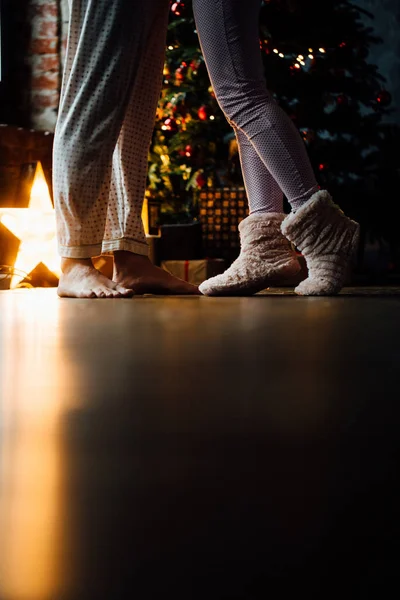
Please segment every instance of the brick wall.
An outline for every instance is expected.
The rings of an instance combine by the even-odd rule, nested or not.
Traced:
[[[31,125],[34,129],[53,131],[55,126],[59,101],[60,81],[61,77],[60,66],[61,26],[61,17],[59,0],[29,0],[28,18],[31,24],[31,39],[27,61],[30,67],[31,77],[31,88],[30,92],[31,108]]]
[[[68,19],[68,0],[11,0],[6,16],[7,38],[4,54],[7,67],[7,79],[0,90],[0,122],[45,131],[54,131],[57,115],[62,75],[63,59],[65,53]]]
[[[7,63],[7,76],[2,84],[4,92],[0,97],[0,183],[0,206],[20,206],[21,200],[19,190],[21,171],[27,163],[41,161],[49,184],[51,177],[53,132],[56,124],[61,80],[61,59],[64,40],[61,11],[61,0],[12,0],[7,16],[8,33],[5,48]]]

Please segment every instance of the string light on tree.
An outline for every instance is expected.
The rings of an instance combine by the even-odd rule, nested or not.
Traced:
[[[170,132],[174,132],[174,133],[178,131],[178,127],[176,119],[172,118],[167,118],[162,126],[162,130]]]

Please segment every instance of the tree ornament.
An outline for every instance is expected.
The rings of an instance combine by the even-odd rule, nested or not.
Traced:
[[[200,172],[199,172],[195,179],[196,183],[199,188],[204,188],[207,183],[207,179],[204,173],[202,171]]]
[[[271,49],[269,45],[269,41],[267,40],[260,39],[260,48],[263,54],[269,55],[271,53]]]
[[[171,12],[176,16],[182,16],[185,8],[185,3],[181,0],[177,0],[173,2],[171,6]]]
[[[209,115],[209,107],[205,106],[207,105],[203,105],[199,108],[198,113],[198,118],[203,121],[205,121],[208,119]]]
[[[192,157],[193,149],[191,145],[189,143],[186,147],[179,150],[179,154],[181,157],[190,158]]]
[[[200,65],[201,61],[202,60],[197,59],[193,59],[189,65],[192,70],[197,70]]]
[[[189,64],[189,68],[192,74],[192,75],[196,76],[198,74],[198,70],[200,66],[201,62],[201,60],[197,59],[193,59]]]
[[[349,102],[349,100],[347,96],[343,94],[342,94],[337,97],[336,101],[339,106],[347,106]]]
[[[392,101],[392,97],[390,93],[386,90],[381,90],[378,95],[376,99],[377,103],[381,106],[385,106],[385,107],[390,105]]]
[[[181,83],[184,79],[184,72],[182,68],[183,67],[180,67],[176,69],[175,74],[175,85],[180,85]]]
[[[167,103],[165,107],[167,111],[169,111],[175,113],[177,109],[177,108],[176,104],[170,101],[170,102]]]

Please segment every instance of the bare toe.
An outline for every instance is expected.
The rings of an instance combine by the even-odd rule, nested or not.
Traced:
[[[132,296],[134,292],[121,285],[119,286],[114,282],[103,275],[92,266],[78,262],[74,263],[69,263],[68,268],[62,273],[58,290],[58,295],[62,297],[77,298],[119,298]]]
[[[134,291],[131,289],[125,288],[125,287],[121,285],[117,285],[116,288],[116,290],[117,292],[125,297],[130,297],[134,295]]]
[[[97,298],[102,298],[106,297],[106,290],[103,288],[98,288],[94,290],[95,293]]]

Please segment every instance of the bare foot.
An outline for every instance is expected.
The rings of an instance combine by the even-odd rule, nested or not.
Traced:
[[[115,283],[100,273],[93,265],[91,259],[78,259],[62,258],[62,273],[58,288],[58,294],[60,297],[81,298],[116,298],[129,297],[133,296],[133,291]]]
[[[137,294],[147,294],[201,295],[197,287],[180,279],[173,276],[166,271],[153,265],[147,257],[125,251],[116,251],[114,254],[114,281],[123,286],[132,290]]]

